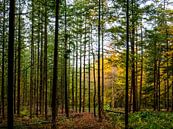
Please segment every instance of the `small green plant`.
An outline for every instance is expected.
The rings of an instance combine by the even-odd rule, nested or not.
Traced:
[[[113,127],[118,128],[123,128],[124,126],[124,115],[115,113],[109,113],[109,115],[111,122],[113,126]]]
[[[20,111],[21,116],[29,116],[29,112],[25,106],[21,112]]]
[[[173,127],[173,114],[168,112],[138,112],[130,114],[129,119],[129,123],[131,128],[136,129],[172,129]]]
[[[111,109],[110,105],[106,104],[105,106],[104,104],[104,110],[110,110]]]

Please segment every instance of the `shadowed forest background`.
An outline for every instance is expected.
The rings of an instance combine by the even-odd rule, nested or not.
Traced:
[[[173,0],[91,0],[12,0],[0,0],[0,128],[17,129],[53,129],[57,128],[62,129],[121,129],[125,128],[142,129],[169,129],[173,128],[173,26]]]

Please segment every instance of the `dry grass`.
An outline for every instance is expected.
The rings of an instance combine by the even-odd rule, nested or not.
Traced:
[[[101,121],[98,120],[93,114],[89,113],[72,113],[69,118],[65,118],[67,117],[63,116],[64,115],[58,116],[57,123],[57,129],[114,129],[112,125],[109,120],[104,119]],[[15,129],[51,129],[51,123],[49,118],[49,121],[44,121],[44,118],[42,117],[30,119],[29,117],[15,117]],[[3,122],[3,128],[4,127],[6,126],[6,122]],[[2,127],[2,126],[0,126],[1,129]]]
[[[59,128],[62,129],[113,129],[113,128],[110,122],[104,119],[101,121],[100,121],[96,118],[92,115],[94,114],[84,113],[75,113],[71,115],[69,119],[65,119],[65,121],[63,123],[59,122]]]

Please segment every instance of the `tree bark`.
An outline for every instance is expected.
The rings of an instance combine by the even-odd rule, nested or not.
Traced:
[[[19,16],[19,20],[18,23],[19,21],[18,26],[18,87],[17,102],[17,114],[20,115],[20,83],[21,69],[21,64],[20,66],[21,60],[20,62],[21,58],[21,15],[20,15]],[[20,0],[19,1],[19,14],[20,14],[20,4]]]
[[[67,74],[67,66],[68,54],[69,54],[67,50],[67,37],[68,39],[67,30],[67,18],[66,20],[67,16],[66,15],[67,11],[66,13],[67,6],[66,8],[67,4],[66,6],[66,0],[65,1],[65,40],[64,47],[65,51],[64,49],[65,55],[64,56],[65,62],[64,67],[65,65],[65,74],[64,72],[65,76],[65,109],[66,117],[69,117],[68,104],[68,82],[67,84],[68,80],[67,77],[68,79]]]
[[[134,8],[135,0],[132,0],[132,32],[131,43],[131,47],[132,61],[131,76],[132,81],[131,82],[132,87],[133,91],[133,112],[136,112],[137,111],[136,94],[137,93],[136,90],[136,85],[134,84],[136,84],[135,80],[136,82],[135,77],[135,53],[134,49],[135,41],[135,28],[134,13]]]
[[[55,129],[56,127],[56,110],[57,112],[56,108],[58,106],[56,106],[57,90],[57,85],[58,75],[57,77],[58,71],[57,72],[58,66],[58,34],[59,30],[58,32],[59,28],[59,0],[56,0],[56,11],[55,15],[56,14],[55,29],[55,36],[54,51],[54,59],[53,74],[53,81],[52,96],[52,129]]]
[[[75,104],[76,108],[76,112],[77,112],[78,106],[78,41],[76,41],[76,89],[75,100],[76,106]],[[77,35],[77,40],[78,38],[78,33]]]
[[[8,49],[8,114],[7,112],[8,116],[8,122],[7,120],[8,125],[8,129],[13,129],[13,77],[14,79],[13,74],[13,67],[14,51],[14,38],[15,22],[15,14],[14,16],[15,10],[15,0],[10,0],[10,4],[9,19],[9,32]]]
[[[45,91],[45,118],[47,121],[48,117],[47,115],[48,111],[47,96],[48,83],[46,82],[48,82],[47,71],[47,23],[48,25],[47,20],[48,19],[47,12],[47,0],[45,0],[45,23],[44,28],[45,26],[44,31],[44,77],[43,81],[44,79]]]
[[[1,94],[1,100],[2,104],[1,102],[2,110],[2,118],[6,117],[5,116],[5,113],[4,108],[5,110],[4,96],[4,88],[5,90],[4,84],[5,80],[4,76],[5,66],[4,68],[5,63],[5,59],[4,61],[5,57],[5,29],[6,31],[5,26],[5,20],[6,12],[5,14],[6,5],[5,0],[3,2],[3,37],[2,52],[2,79]]]
[[[98,15],[98,115],[100,122],[101,120],[101,95],[100,88],[101,90],[100,86],[101,88],[100,83],[100,39],[101,25],[101,0],[99,0],[99,5],[98,8],[99,8],[98,12],[99,10]]]
[[[139,95],[140,93],[139,98],[140,98],[139,101],[139,111],[141,109],[142,103],[142,94],[143,80],[143,37],[142,26],[141,24],[141,67],[140,80],[140,91]],[[142,24],[142,20],[141,23]]]
[[[129,80],[128,76],[129,66],[129,0],[127,0],[126,3],[126,78],[125,93],[125,129],[128,129],[128,105],[129,107],[128,102],[128,94]]]

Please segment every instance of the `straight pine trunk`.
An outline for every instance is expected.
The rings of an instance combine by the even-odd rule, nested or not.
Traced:
[[[6,44],[5,39],[5,30],[6,32],[5,25],[5,20],[6,12],[5,14],[6,5],[5,0],[3,2],[3,37],[2,52],[2,79],[1,94],[1,100],[2,104],[1,102],[2,110],[2,118],[6,117],[5,116],[5,113],[4,108],[5,110],[4,96],[4,88],[5,90],[4,86],[4,82],[5,80],[4,75],[5,69],[4,64],[5,66],[5,59],[4,61],[5,57],[5,42]]]
[[[67,50],[67,46],[68,48],[67,44],[67,40],[68,36],[67,31],[67,19],[66,12],[67,14],[66,10],[67,6],[66,4],[66,0],[65,1],[65,40],[64,47],[65,51],[64,49],[65,55],[64,54],[65,64],[64,63],[65,70],[65,74],[64,72],[65,76],[65,109],[66,117],[69,117],[68,104],[68,84],[67,69],[67,64],[68,54],[69,54]]]
[[[20,83],[21,69],[21,64],[20,66],[21,60],[20,62],[21,58],[21,17],[20,12],[21,14],[20,7],[20,0],[19,1],[19,19],[18,23],[19,21],[18,26],[18,82],[17,80],[18,84],[18,90],[17,94],[18,92],[17,97],[17,113],[19,116],[20,112]]]
[[[47,75],[48,77],[47,72],[47,23],[48,25],[47,20],[48,19],[47,12],[47,0],[45,0],[45,20],[44,18],[45,22],[44,20],[45,23],[44,28],[45,26],[44,31],[44,72],[43,76],[44,74],[44,79],[43,79],[45,87],[45,117],[46,121],[48,118],[47,113],[48,115],[48,104],[47,100],[48,102],[47,96],[48,92],[47,94],[48,88],[48,79]]]
[[[7,110],[8,118],[8,122],[7,120],[8,125],[8,129],[13,129],[13,105],[12,107],[13,103],[13,77],[14,79],[13,74],[13,67],[14,51],[14,38],[15,22],[15,0],[10,0],[10,4],[9,9],[10,7],[9,16],[9,32],[8,49],[8,88],[7,86],[8,90],[8,109],[7,107],[8,111]]]
[[[56,114],[57,109],[55,108],[57,108],[56,104],[57,92],[57,85],[58,75],[57,77],[58,71],[57,72],[58,68],[58,34],[59,30],[58,32],[59,28],[59,0],[56,0],[56,10],[55,12],[56,16],[55,20],[56,18],[55,25],[55,35],[54,50],[54,57],[53,72],[53,80],[52,95],[52,129],[55,129],[56,127],[56,118],[57,112]]]
[[[129,0],[127,0],[126,3],[126,78],[125,93],[125,129],[128,129],[128,107],[129,109],[128,105],[129,107],[128,101],[128,97],[129,99],[128,94],[129,80],[128,76],[129,70]]]

